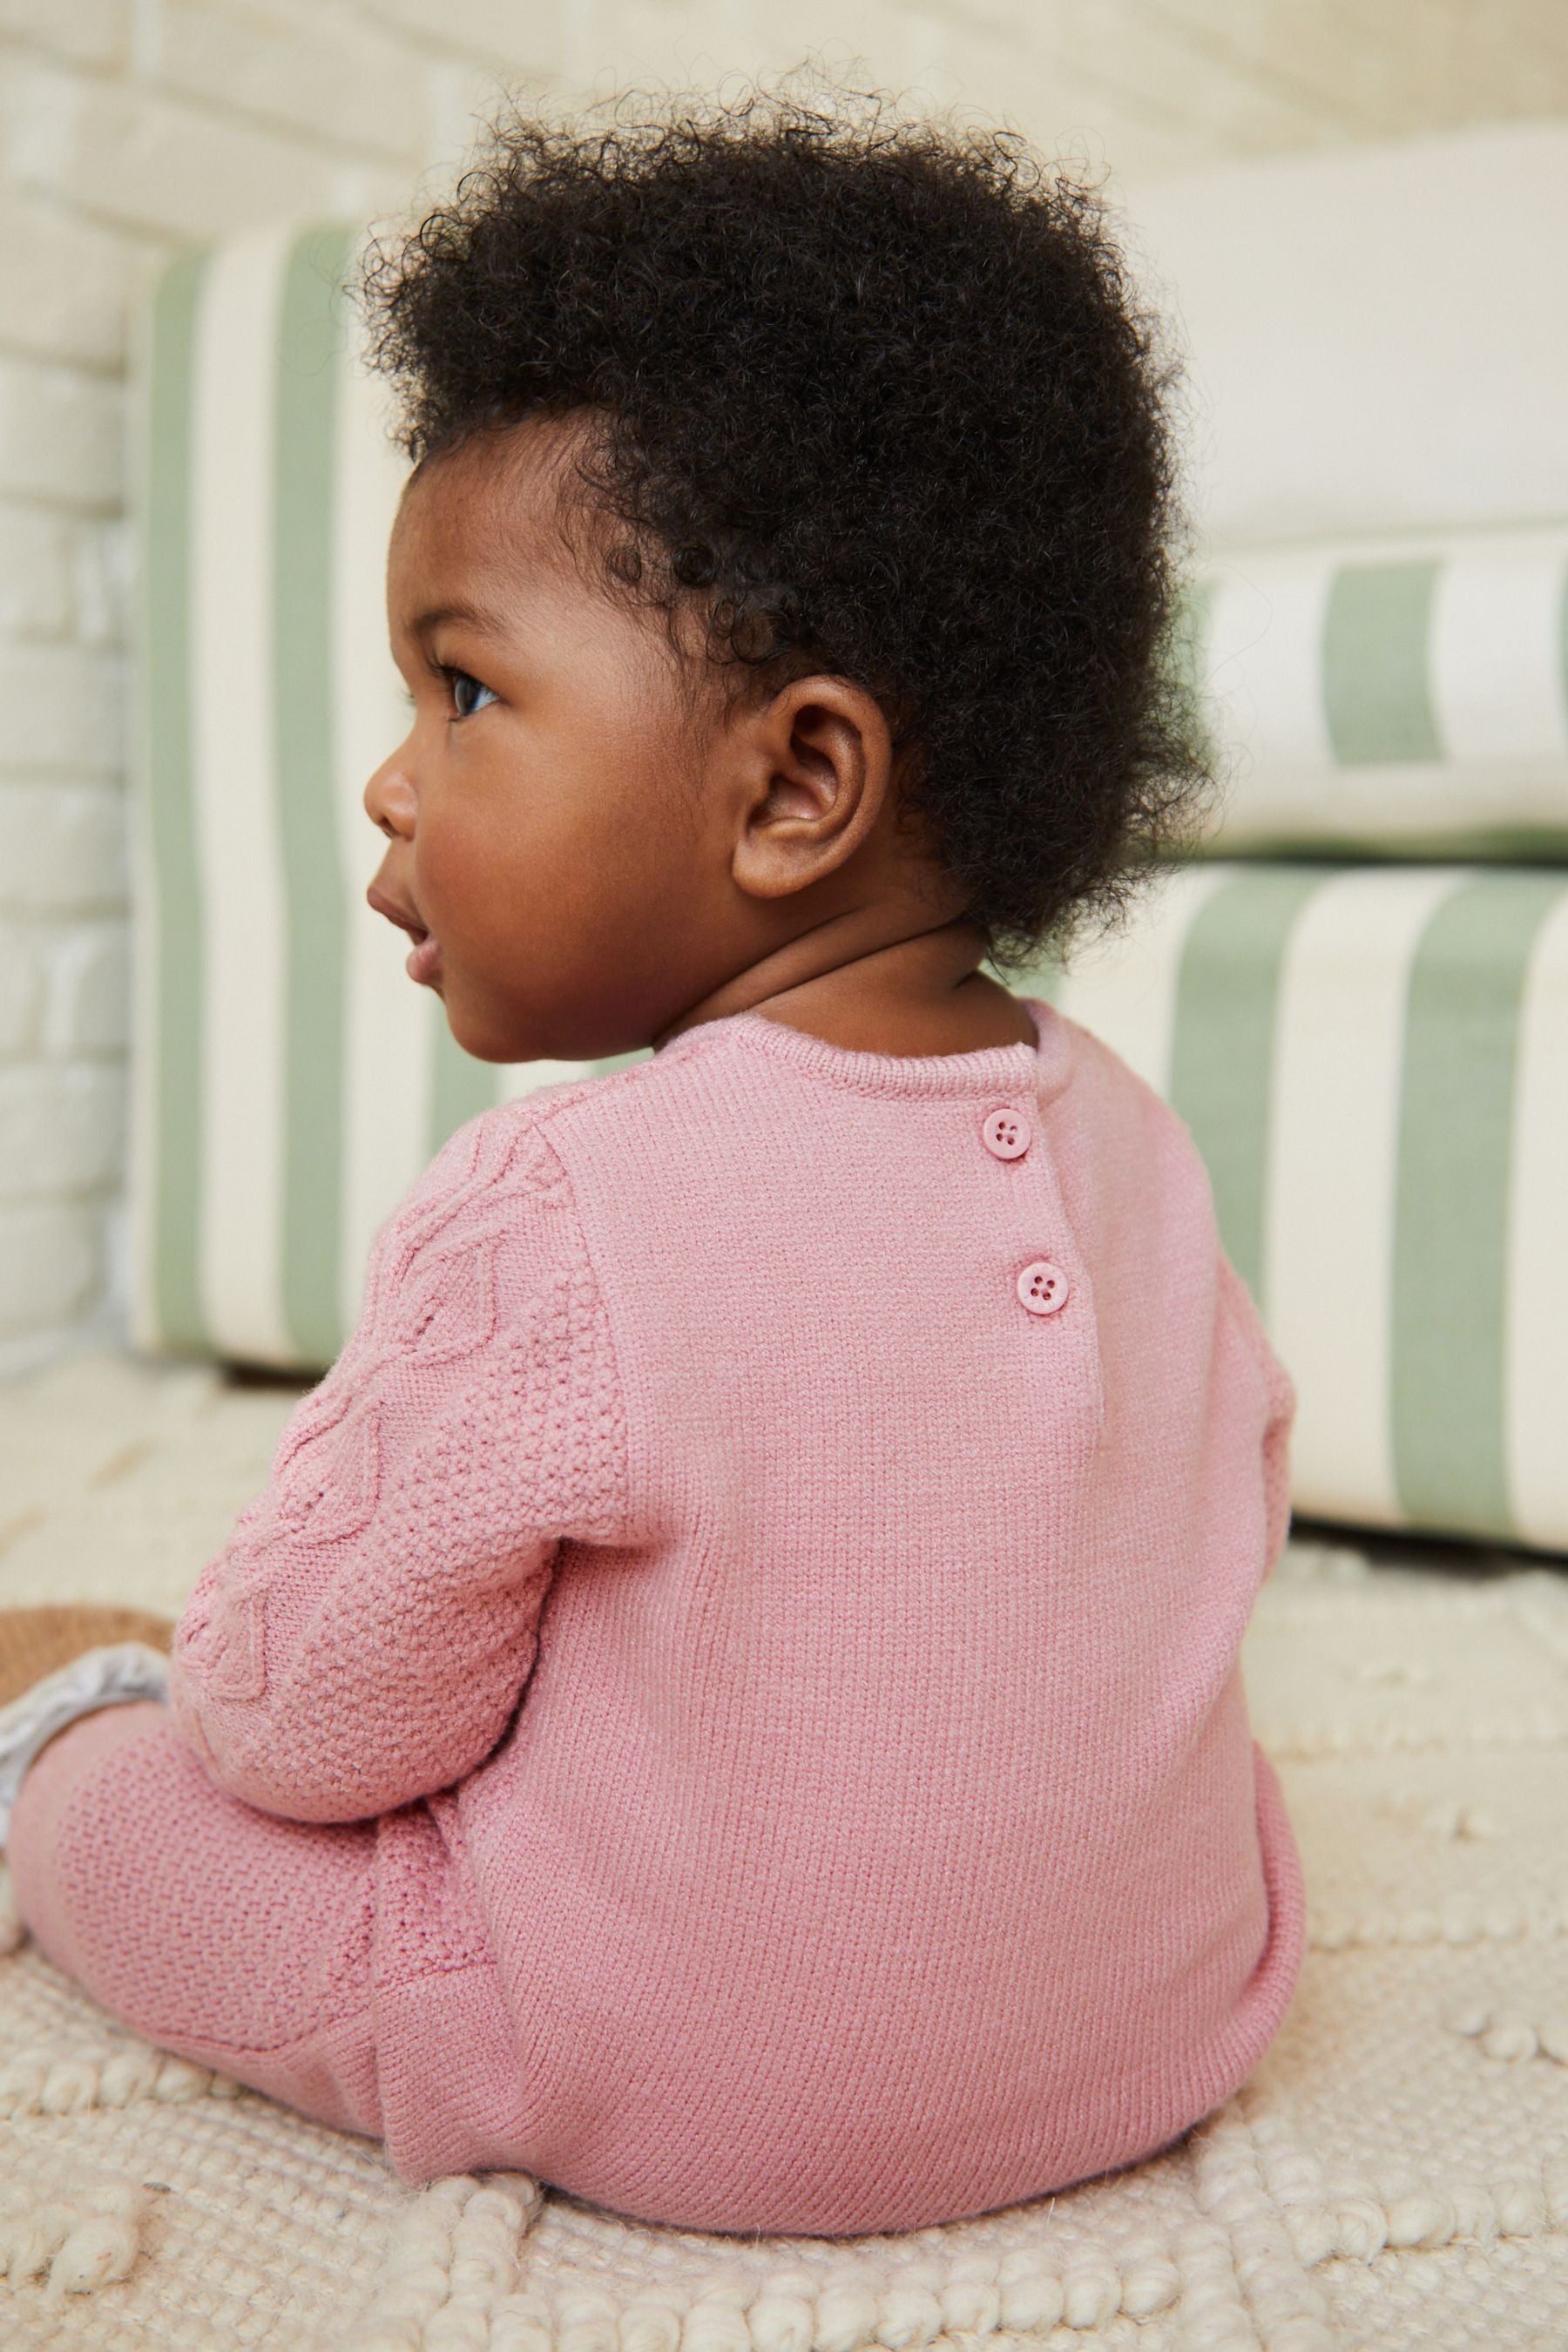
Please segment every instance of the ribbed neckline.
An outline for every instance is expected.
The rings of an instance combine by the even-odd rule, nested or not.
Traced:
[[[1037,1040],[951,1055],[896,1056],[842,1048],[756,1013],[741,1013],[706,1023],[684,1033],[658,1051],[658,1061],[673,1060],[690,1051],[732,1046],[792,1067],[815,1079],[856,1092],[917,1098],[1051,1094],[1066,1081],[1069,1051],[1068,1038],[1059,1015],[1043,1000],[1022,1000],[1034,1023]]]

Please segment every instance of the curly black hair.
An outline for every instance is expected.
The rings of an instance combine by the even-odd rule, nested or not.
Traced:
[[[727,102],[620,103],[596,121],[503,121],[456,190],[403,244],[371,249],[362,284],[377,359],[403,393],[403,446],[419,462],[535,415],[595,415],[590,487],[626,533],[609,548],[610,570],[667,612],[700,609],[710,656],[747,674],[828,669],[881,698],[902,751],[906,803],[921,811],[998,962],[1020,962],[1085,911],[1115,915],[1152,851],[1175,842],[1206,778],[1200,732],[1170,648],[1176,602],[1170,367],[1155,323],[1135,302],[1100,194],[1080,175],[1043,167],[1019,135],[910,118],[875,94],[786,87]]]

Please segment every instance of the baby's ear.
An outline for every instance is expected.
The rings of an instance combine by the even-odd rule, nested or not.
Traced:
[[[842,867],[864,843],[887,804],[892,771],[891,736],[886,718],[874,695],[839,677],[816,676],[795,680],[739,720],[742,803],[731,867],[737,886],[752,897],[775,898],[807,887]]]

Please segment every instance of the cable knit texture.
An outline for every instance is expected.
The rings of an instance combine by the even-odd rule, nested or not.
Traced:
[[[404,2176],[512,2167],[628,2213],[691,2229],[845,2233],[922,2226],[1034,2196],[1162,2147],[1237,2087],[1276,2031],[1301,1956],[1300,1871],[1272,1775],[1251,1742],[1237,1661],[1243,1629],[1285,1533],[1290,1388],[1217,1244],[1205,1175],[1182,1124],[1106,1049],[1039,1004],[1037,1044],[920,1061],[847,1053],[750,1014],[689,1031],[647,1064],[489,1113],[456,1136],[377,1240],[356,1335],[284,1431],[270,1485],[200,1579],[175,1639],[171,1705],[91,1717],[58,1738],[23,1784],[10,1852],[21,1910],[47,1952],[140,2032],[338,2125],[383,2135]]]

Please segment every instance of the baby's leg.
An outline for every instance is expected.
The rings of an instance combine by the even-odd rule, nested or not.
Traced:
[[[374,1825],[317,1826],[278,1821],[218,1790],[156,1704],[133,1704],[89,1715],[58,1735],[26,1774],[13,1815],[7,1854],[20,1913],[46,1956],[136,2033],[268,2094],[325,2123],[378,2137],[382,2128],[373,2040],[370,1960]]]

